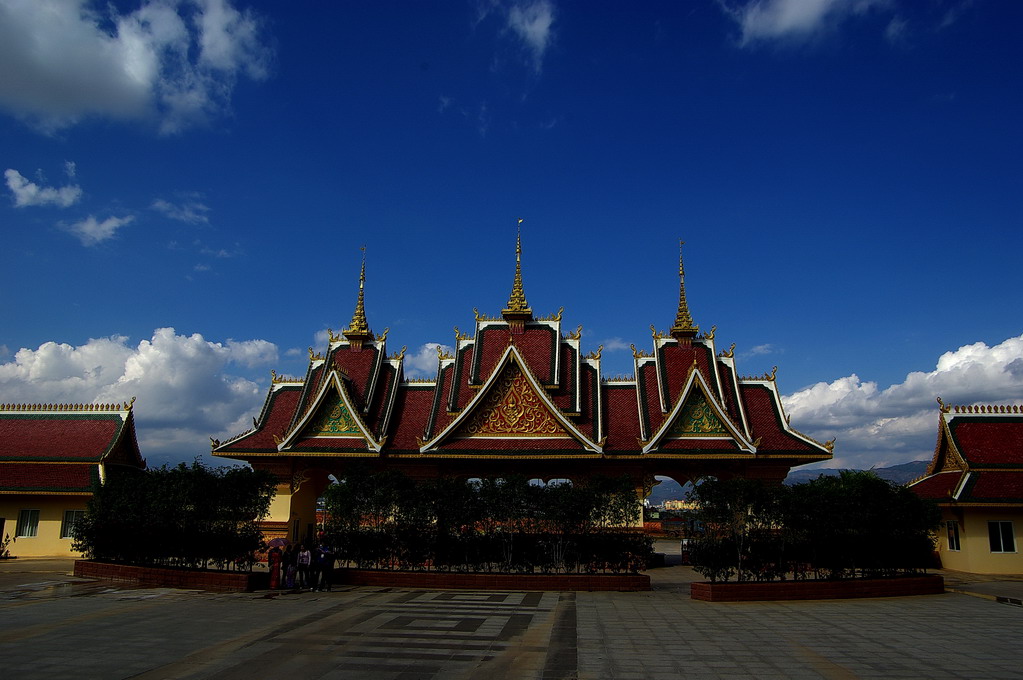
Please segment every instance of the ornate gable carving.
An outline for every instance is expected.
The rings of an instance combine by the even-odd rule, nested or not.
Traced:
[[[689,394],[678,416],[667,432],[667,437],[731,437],[730,432],[718,416],[701,389],[694,389]]]
[[[363,437],[362,433],[355,418],[351,413],[341,396],[337,392],[332,392],[311,420],[304,433],[308,437]]]
[[[521,370],[512,363],[501,375],[475,413],[454,436],[461,437],[570,437],[569,433],[564,429],[531,386]]]

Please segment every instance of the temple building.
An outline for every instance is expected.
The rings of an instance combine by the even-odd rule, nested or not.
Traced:
[[[953,570],[986,574],[1023,574],[1023,555],[1019,551],[1023,521],[1023,405],[983,405],[953,406],[944,404],[939,397],[938,437],[934,455],[925,475],[907,486],[918,495],[934,500],[942,510],[942,531],[937,543],[942,566]]]
[[[717,348],[714,327],[702,333],[692,318],[686,298],[682,255],[679,261],[679,299],[673,325],[664,333],[651,326],[653,340],[648,351],[633,347],[634,375],[626,379],[606,379],[601,370],[601,347],[584,354],[580,329],[562,329],[562,312],[544,317],[535,316],[523,288],[521,236],[517,244],[512,291],[499,316],[489,316],[475,310],[473,332],[464,334],[456,326],[453,352],[439,351],[435,377],[424,381],[404,377],[404,351],[387,353],[387,330],[378,335],[370,331],[365,308],[365,258],[360,275],[357,301],[350,325],[338,335],[331,331],[324,352],[311,352],[305,377],[274,377],[253,430],[213,445],[213,455],[244,461],[277,474],[280,484],[265,531],[299,540],[313,525],[316,499],[328,485],[328,474],[340,477],[356,461],[373,469],[396,469],[415,477],[497,478],[514,474],[546,480],[629,475],[645,497],[658,476],[669,476],[681,483],[707,476],[741,476],[781,482],[792,466],[831,459],[832,448],[792,429],[783,410],[774,372],[758,377],[739,377],[733,345],[724,351]]]
[[[69,556],[78,554],[72,548],[74,523],[84,512],[95,485],[117,468],[145,468],[146,464],[140,453],[136,438],[132,401],[127,404],[0,404],[0,540],[10,539],[8,550],[12,556]]]

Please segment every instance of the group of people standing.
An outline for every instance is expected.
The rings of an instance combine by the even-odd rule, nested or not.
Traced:
[[[272,547],[268,554],[268,565],[270,572],[270,589],[307,590],[330,591],[332,587],[335,555],[326,545],[322,544],[310,547],[302,543],[296,547],[288,543],[283,551],[277,546]]]

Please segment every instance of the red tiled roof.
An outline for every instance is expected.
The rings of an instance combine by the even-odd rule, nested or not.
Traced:
[[[1016,464],[1023,465],[1023,417],[982,417],[956,416],[950,420],[949,427],[958,450],[971,466]]]
[[[241,437],[235,441],[218,448],[217,451],[226,453],[238,451],[268,452],[277,451],[277,445],[272,436],[283,437],[286,433],[294,412],[302,393],[302,386],[297,384],[293,386],[287,385],[274,390],[270,394],[264,412],[260,427],[254,431]]]
[[[556,331],[548,325],[527,323],[522,334],[514,335],[514,344],[534,374],[543,385],[552,384],[554,379],[552,368],[554,353],[559,343]],[[485,383],[508,345],[510,333],[507,325],[489,325],[477,332],[477,340],[473,347],[472,378],[479,384]]]
[[[36,414],[0,414],[0,461],[99,461],[115,442],[126,422],[119,414],[86,414],[70,413]]]
[[[1023,503],[1023,471],[999,471],[970,472],[971,477],[958,502],[996,502]]]
[[[782,427],[778,404],[772,391],[766,385],[754,384],[740,384],[741,391],[754,440],[761,438],[760,444],[756,447],[759,453],[791,452],[801,454],[825,454],[819,448],[786,431]]]
[[[367,394],[370,388],[369,383],[379,352],[375,347],[365,346],[360,351],[354,351],[348,346],[342,345],[336,349],[332,355],[334,364],[345,371],[351,381],[348,386],[349,392],[356,404],[360,409],[364,406]]]
[[[417,438],[423,437],[434,398],[434,390],[427,386],[400,386],[397,392],[397,401],[393,415],[394,421],[391,427],[392,432],[387,449],[399,452],[407,452],[418,451],[419,445]]]
[[[607,439],[603,448],[606,453],[638,453],[640,448],[637,438],[639,434],[639,416],[636,393],[636,387],[630,384],[612,384],[604,385],[605,405],[605,430]]]
[[[962,477],[962,472],[957,470],[938,473],[927,477],[907,487],[920,497],[940,501],[949,499]]]
[[[68,463],[47,464],[43,463],[3,462],[0,465],[0,492],[15,492],[19,493],[32,492],[91,492],[94,481],[98,481],[98,468],[97,464]]]

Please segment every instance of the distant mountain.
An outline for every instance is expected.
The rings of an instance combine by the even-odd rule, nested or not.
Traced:
[[[923,475],[930,461],[915,461],[907,463],[884,468],[874,468],[873,471],[880,477],[894,482],[898,484],[905,484]],[[683,486],[671,478],[658,478],[659,483],[655,485],[648,499],[650,505],[660,505],[666,500],[683,500],[692,486],[688,483]],[[784,483],[790,485],[809,481],[817,478],[822,475],[837,475],[840,471],[836,469],[820,469],[808,470],[796,469],[790,472]]]
[[[874,468],[873,471],[880,477],[894,482],[898,484],[905,484],[923,475],[929,465],[929,461],[916,461],[884,468]],[[841,471],[837,469],[822,469],[806,470],[796,469],[791,471],[785,480],[784,484],[791,485],[815,479],[822,475],[837,475]]]

